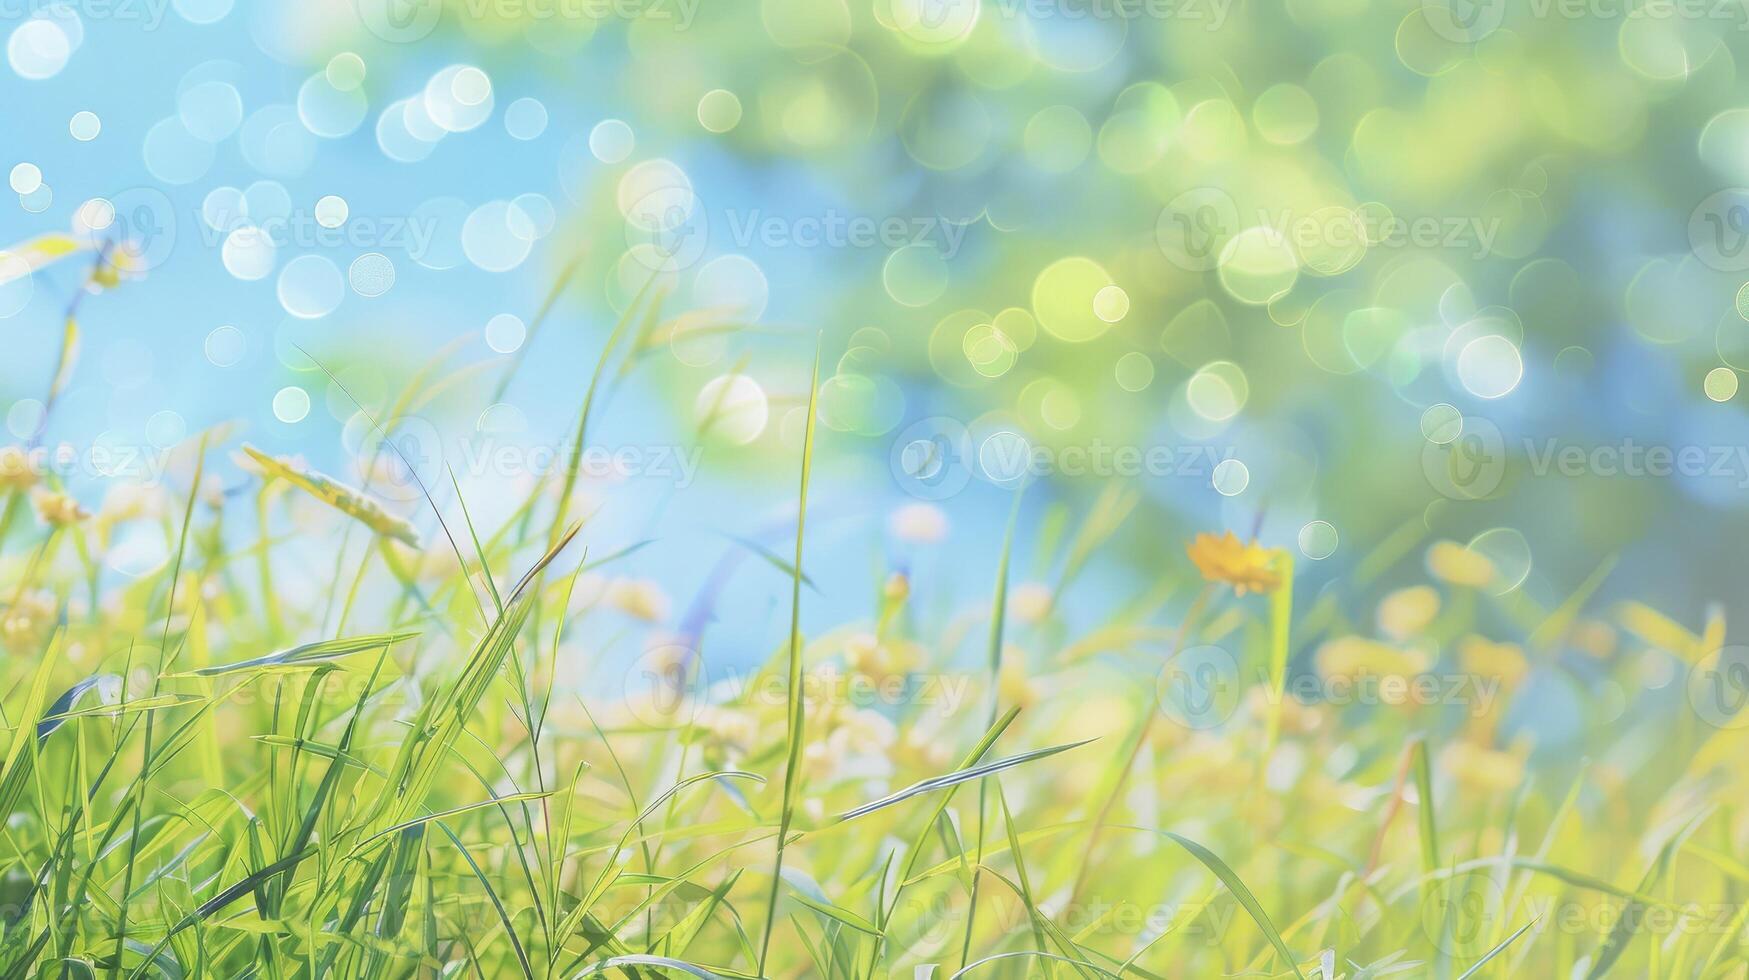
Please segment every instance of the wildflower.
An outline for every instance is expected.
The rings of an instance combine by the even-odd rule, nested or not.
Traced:
[[[897,760],[908,766],[932,773],[941,771],[952,765],[953,759],[942,730],[944,726],[937,716],[935,724],[907,724],[902,733],[894,754]]]
[[[846,713],[834,735],[842,734],[846,748],[853,752],[869,754],[883,753],[895,743],[897,738],[897,728],[887,717],[874,710],[859,708]]]
[[[803,751],[803,767],[810,778],[869,776],[874,770],[887,768],[887,758],[898,737],[897,727],[882,714],[868,709],[851,709],[832,713],[830,734],[826,738],[810,742]]]
[[[754,715],[744,710],[707,705],[700,708],[694,723],[707,732],[710,745],[723,750],[733,756],[745,756],[753,747],[758,737],[758,722]]]
[[[1478,676],[1499,678],[1507,687],[1515,686],[1528,671],[1529,667],[1521,648],[1517,644],[1492,642],[1483,637],[1472,635],[1465,638],[1458,643],[1458,657],[1465,672]]]
[[[948,531],[948,521],[941,509],[930,503],[915,502],[896,509],[889,517],[889,531],[896,539],[911,544],[935,544],[944,539]]]
[[[883,595],[887,602],[895,604],[903,603],[908,597],[910,592],[910,585],[908,577],[903,572],[894,572],[888,577],[883,586]]]
[[[160,486],[118,481],[106,493],[99,509],[99,520],[107,528],[138,519],[156,519],[167,513],[169,500]]]
[[[420,547],[418,535],[409,522],[386,511],[381,504],[358,490],[305,467],[299,459],[288,457],[273,457],[246,444],[235,458],[241,468],[257,473],[268,479],[282,479],[319,501],[359,521],[376,533],[397,540],[414,548]]]
[[[668,617],[670,600],[658,584],[648,579],[616,579],[607,587],[606,598],[608,603],[626,615],[648,622],[660,622]]]
[[[1267,685],[1252,685],[1246,693],[1246,702],[1250,715],[1255,718],[1268,718],[1273,711],[1278,711],[1282,731],[1291,734],[1311,734],[1321,727],[1324,721],[1324,709],[1319,705],[1309,704],[1295,695],[1286,693],[1277,695]]]
[[[1435,577],[1450,584],[1477,588],[1484,587],[1494,580],[1495,572],[1492,562],[1486,557],[1471,549],[1451,541],[1440,541],[1431,546],[1427,555],[1428,569]]]
[[[1523,760],[1516,754],[1491,748],[1464,739],[1448,745],[1442,754],[1440,769],[1450,772],[1461,787],[1488,795],[1514,790],[1522,784],[1524,773]]]
[[[1418,634],[1430,624],[1440,609],[1440,599],[1438,593],[1431,587],[1423,585],[1402,589],[1389,594],[1380,604],[1377,611],[1377,620],[1380,631],[1393,639],[1404,640]]]
[[[645,653],[640,660],[639,667],[648,676],[660,678],[669,683],[677,685],[685,681],[687,671],[694,657],[692,645],[683,636],[663,634],[653,637],[646,647]]]
[[[1616,648],[1617,638],[1615,629],[1607,623],[1596,620],[1584,620],[1575,625],[1569,640],[1575,648],[1591,656],[1599,658],[1607,658],[1613,654]]]
[[[1033,625],[1045,619],[1049,614],[1054,601],[1051,589],[1042,583],[1028,582],[1015,587],[1010,596],[1010,610],[1017,622],[1028,625]]]
[[[40,490],[33,494],[32,500],[40,520],[53,527],[64,527],[81,521],[91,516],[89,512],[85,511],[74,498],[63,493],[45,490]]]
[[[0,614],[0,641],[16,649],[28,649],[39,645],[55,621],[57,613],[57,606],[53,594],[41,591],[31,591],[20,596],[15,604]]]
[[[35,483],[36,475],[28,455],[22,447],[14,446],[0,447],[0,489],[13,490],[27,490]]]
[[[1281,585],[1281,576],[1275,567],[1275,552],[1256,543],[1243,543],[1229,530],[1222,536],[1207,533],[1199,534],[1187,549],[1188,555],[1207,581],[1229,583],[1240,596],[1251,590],[1263,593],[1273,591]]]
[[[1029,708],[1038,702],[1040,691],[1029,675],[1025,653],[1014,646],[1005,646],[1002,662],[997,675],[999,700],[1003,705]]]
[[[903,675],[914,666],[918,658],[918,652],[914,645],[898,641],[880,642],[873,633],[862,632],[850,636],[845,642],[843,655],[847,667],[857,674],[878,679],[884,679]]]
[[[1410,677],[1422,673],[1426,668],[1426,657],[1418,651],[1402,649],[1388,644],[1358,636],[1344,636],[1329,641],[1320,646],[1315,656],[1316,669],[1325,678],[1353,678],[1363,676],[1397,676]]]
[[[87,290],[94,293],[117,287],[123,278],[138,278],[144,266],[135,253],[137,246],[130,245],[110,250],[103,254],[102,259],[92,271],[86,285]]]

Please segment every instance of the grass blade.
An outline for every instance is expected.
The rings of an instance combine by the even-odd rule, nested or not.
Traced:
[[[793,816],[800,775],[805,729],[805,715],[802,688],[802,647],[799,621],[801,590],[803,582],[802,559],[808,490],[812,464],[819,384],[819,351],[817,346],[812,375],[803,440],[792,581],[787,684],[786,689],[786,762],[779,828],[766,917],[758,962],[758,973],[764,975],[782,882],[783,860]]]

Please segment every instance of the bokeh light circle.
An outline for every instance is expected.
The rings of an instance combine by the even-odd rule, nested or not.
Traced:
[[[207,360],[215,366],[222,368],[232,367],[241,362],[247,352],[247,340],[243,332],[233,325],[222,325],[210,331],[203,343],[203,352]]]
[[[387,293],[395,283],[397,275],[393,261],[380,252],[369,252],[355,258],[348,268],[347,279],[353,291],[362,297],[373,298]]]
[[[277,284],[277,297],[285,311],[300,319],[313,319],[326,316],[339,306],[344,297],[346,285],[341,273],[331,260],[322,255],[306,254],[294,258],[281,269]]]
[[[1041,271],[1034,282],[1032,293],[1033,312],[1040,326],[1057,339],[1079,343],[1101,337],[1112,324],[1099,315],[1099,297],[1103,290],[1115,284],[1107,271],[1091,258],[1072,256],[1054,262]]]
[[[1703,391],[1709,399],[1716,402],[1725,402],[1731,400],[1737,393],[1739,386],[1738,374],[1730,368],[1721,366],[1714,368],[1708,372],[1703,381]]]
[[[1316,520],[1303,525],[1297,534],[1297,544],[1302,554],[1313,560],[1324,560],[1334,554],[1338,547],[1339,537],[1337,530],[1331,523],[1321,520]]]
[[[732,373],[718,376],[702,386],[694,404],[696,420],[700,428],[736,444],[750,444],[764,431],[769,418],[769,403],[763,387],[754,379],[744,374]]]
[[[1228,458],[1217,463],[1212,472],[1212,484],[1215,490],[1222,495],[1230,497],[1239,495],[1246,490],[1250,482],[1250,473],[1246,464],[1235,458]]]
[[[522,347],[527,335],[527,327],[520,318],[511,313],[500,313],[490,318],[484,329],[484,338],[489,348],[497,353],[504,354],[513,353]]]

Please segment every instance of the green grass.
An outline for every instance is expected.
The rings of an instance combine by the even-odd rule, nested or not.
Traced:
[[[1725,636],[1718,615],[1695,630],[1639,606],[1593,607],[1607,564],[1572,598],[1548,610],[1416,568],[1426,541],[1397,534],[1362,564],[1368,575],[1306,598],[1288,581],[1272,594],[1243,596],[1197,578],[1178,541],[1162,542],[1161,578],[1108,622],[1070,629],[1082,573],[1123,531],[1136,499],[1114,485],[1085,514],[1028,529],[1017,500],[999,553],[956,556],[976,577],[944,617],[895,576],[859,620],[811,637],[803,632],[804,534],[814,450],[811,409],[799,461],[793,560],[762,550],[748,575],[776,576],[790,594],[789,628],[761,670],[782,683],[700,693],[691,687],[657,719],[614,696],[560,686],[561,662],[607,671],[625,618],[578,590],[636,548],[590,559],[591,515],[573,515],[574,465],[531,491],[497,526],[477,523],[456,482],[421,487],[419,506],[443,531],[428,543],[372,496],[256,451],[259,478],[237,499],[202,493],[203,468],[227,447],[217,435],[185,444],[175,503],[135,518],[162,533],[170,562],[111,597],[96,592],[105,516],[49,527],[6,519],[0,863],[0,975],[309,977],[516,976],[1023,977],[1742,977],[1749,968],[1740,738],[1684,712],[1590,731],[1595,759],[1573,772],[1531,767],[1497,734],[1517,688],[1498,650],[1481,676],[1505,684],[1497,704],[1304,704],[1293,680],[1346,675],[1409,650],[1435,651],[1428,674],[1457,673],[1476,634],[1514,643],[1538,671],[1626,681],[1650,662],[1705,677]],[[807,699],[811,679],[851,668],[850,638],[920,654],[903,672],[966,682],[952,710],[918,697],[872,710]],[[1209,645],[1233,656],[1220,718],[1204,725],[1161,707],[1153,677]],[[625,378],[645,336],[662,328],[658,296],[642,296],[611,334],[576,415],[581,441],[603,377]],[[1398,587],[1432,580],[1438,609],[1411,624],[1373,623],[1387,573]],[[1038,554],[1049,600],[1017,615],[1010,560],[1019,546]],[[280,549],[308,539],[336,541],[332,573],[275,560]],[[427,368],[371,417],[395,419],[439,368]],[[301,603],[279,587],[297,573],[332,583]],[[26,489],[10,488],[4,513],[28,512]]]

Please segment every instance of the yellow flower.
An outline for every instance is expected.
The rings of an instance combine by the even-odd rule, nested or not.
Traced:
[[[1025,653],[1015,646],[1006,645],[1003,652],[1003,659],[998,672],[998,695],[1003,707],[1014,706],[1029,708],[1036,704],[1040,695],[1039,687],[1033,682],[1028,670]]]
[[[1598,658],[1608,658],[1615,652],[1617,640],[1615,629],[1607,623],[1596,620],[1584,620],[1575,625],[1571,633],[1570,642],[1576,649]]]
[[[758,721],[752,713],[743,710],[706,705],[700,708],[694,723],[707,732],[712,745],[738,757],[743,756],[753,748],[758,738]]]
[[[359,521],[376,533],[397,540],[414,548],[420,547],[418,535],[410,523],[390,513],[376,500],[358,490],[305,467],[300,460],[288,457],[273,457],[245,443],[236,459],[242,468],[256,472],[268,479],[281,479],[300,489],[314,498]]]
[[[1292,734],[1311,734],[1323,726],[1325,711],[1321,705],[1309,704],[1292,693],[1284,693],[1278,696],[1266,685],[1254,685],[1246,691],[1246,703],[1251,717],[1259,719],[1269,718],[1279,700],[1279,714],[1282,732]]]
[[[1381,632],[1397,640],[1404,640],[1421,632],[1432,622],[1440,609],[1440,597],[1432,587],[1422,585],[1398,590],[1386,596],[1379,606],[1377,612],[1378,625]]]
[[[843,656],[847,667],[858,674],[875,679],[885,679],[904,675],[918,661],[918,652],[913,644],[897,640],[880,641],[873,633],[860,632],[845,638]]]
[[[893,572],[888,577],[883,586],[883,597],[887,602],[896,604],[905,602],[910,593],[910,583],[908,578],[903,572]]]
[[[607,602],[623,614],[648,622],[659,622],[665,620],[669,611],[669,599],[656,582],[648,579],[617,579],[608,585],[606,598]]]
[[[1467,789],[1491,795],[1512,791],[1522,784],[1524,773],[1523,759],[1515,753],[1489,748],[1467,740],[1454,742],[1446,747],[1441,755],[1442,769],[1451,773],[1459,784]]]
[[[1435,577],[1451,584],[1478,588],[1486,586],[1493,581],[1495,570],[1489,559],[1471,549],[1451,541],[1439,541],[1428,550],[1427,561],[1429,570]]]
[[[44,490],[40,490],[33,495],[32,500],[40,520],[54,527],[64,527],[81,521],[91,516],[75,499],[66,494]]]
[[[30,488],[36,482],[36,475],[27,453],[21,447],[15,446],[0,447],[0,489],[19,490]]]
[[[938,543],[946,538],[948,531],[948,521],[942,510],[933,504],[922,502],[915,502],[899,508],[890,515],[888,525],[890,533],[898,540],[910,544],[925,545]]]
[[[99,509],[99,523],[108,528],[134,520],[159,518],[168,511],[169,499],[160,487],[129,483],[115,483],[106,493]]]
[[[1229,530],[1222,536],[1206,533],[1198,534],[1186,551],[1206,581],[1229,583],[1240,596],[1251,590],[1267,594],[1281,585],[1281,575],[1275,568],[1275,551],[1263,547],[1254,541],[1248,544],[1242,542]]]
[[[1458,645],[1458,656],[1464,670],[1472,675],[1500,678],[1507,687],[1515,686],[1528,671],[1528,664],[1520,647],[1511,643],[1495,643],[1483,637],[1472,635],[1461,640]]]
[[[1323,678],[1349,678],[1371,676],[1389,676],[1412,677],[1423,673],[1428,665],[1425,655],[1418,651],[1401,649],[1378,641],[1351,635],[1330,640],[1321,645],[1315,656],[1316,669]]]
[[[58,610],[54,595],[41,591],[30,591],[20,596],[16,604],[0,613],[0,641],[15,649],[28,649],[39,645],[56,619]]]
[[[1053,593],[1049,586],[1036,582],[1026,582],[1015,587],[1009,596],[1009,609],[1017,622],[1027,625],[1033,625],[1042,621],[1050,614],[1054,601]]]

